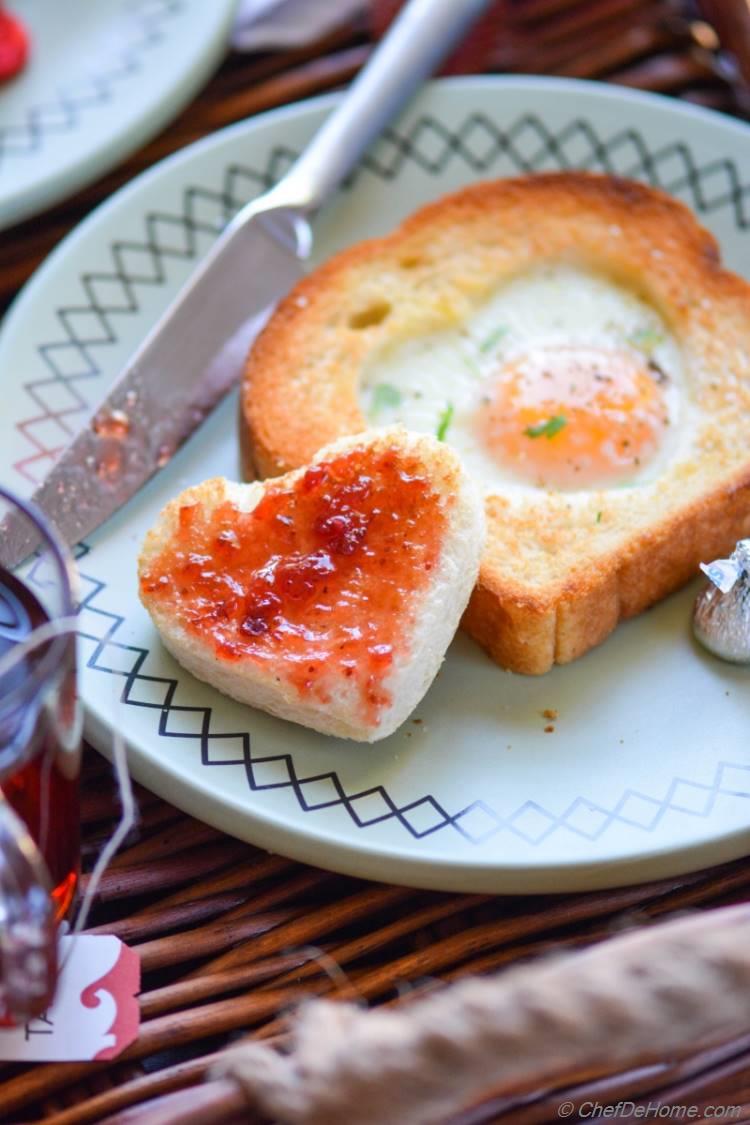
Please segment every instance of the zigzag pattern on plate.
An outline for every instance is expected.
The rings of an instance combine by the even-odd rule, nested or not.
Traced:
[[[228,220],[246,202],[265,191],[282,176],[297,154],[282,145],[271,150],[263,170],[248,169],[232,164],[226,168],[220,193],[199,187],[185,188],[180,215],[149,211],[145,218],[145,233],[143,241],[119,240],[110,245],[111,269],[81,275],[82,302],[56,310],[65,338],[39,345],[38,350],[51,374],[23,385],[36,407],[35,413],[15,424],[32,449],[12,466],[35,485],[42,479],[60,451],[75,433],[80,421],[97,397],[96,382],[89,396],[87,383],[98,378],[102,372],[95,350],[118,342],[118,317],[135,315],[140,311],[139,290],[166,285],[170,260],[193,260],[205,252]]]
[[[96,351],[118,341],[118,318],[139,312],[139,288],[165,285],[169,259],[194,260],[240,206],[278,181],[297,154],[284,146],[274,146],[258,168],[231,164],[224,170],[220,189],[192,186],[184,189],[179,213],[149,212],[144,217],[144,237],[138,241],[114,241],[110,246],[110,267],[81,276],[83,302],[56,310],[62,337],[38,348],[50,375],[24,384],[36,411],[16,424],[31,448],[13,467],[34,484],[39,483],[95,398],[88,396],[88,384],[102,373]],[[505,157],[518,172],[574,168],[605,172],[642,180],[683,197],[698,213],[709,214],[729,207],[738,231],[750,227],[750,184],[743,182],[736,165],[728,156],[701,165],[686,142],[676,140],[652,151],[637,129],[620,127],[604,138],[586,119],[578,118],[553,133],[536,114],[523,114],[505,130],[484,113],[473,112],[453,131],[431,115],[420,116],[406,132],[387,131],[351,181],[366,173],[391,182],[410,161],[429,174],[438,175],[453,161],[459,161],[477,172],[489,172]]]
[[[310,813],[331,808],[342,808],[356,827],[362,829],[394,820],[416,841],[450,828],[471,844],[480,845],[502,832],[509,832],[535,847],[561,830],[594,843],[615,823],[651,833],[668,812],[704,819],[711,814],[719,796],[750,798],[750,764],[719,761],[710,781],[695,781],[678,774],[658,796],[628,787],[610,807],[578,795],[563,811],[552,811],[536,801],[526,800],[505,816],[480,799],[451,812],[430,793],[401,804],[381,784],[350,792],[335,771],[307,774],[300,771],[290,754],[255,753],[250,730],[216,730],[213,707],[175,703],[180,680],[148,672],[149,649],[117,641],[116,635],[126,619],[99,603],[107,585],[91,575],[80,575],[85,592],[79,606],[81,643],[89,650],[85,665],[95,672],[124,679],[120,700],[123,705],[158,712],[158,736],[193,741],[199,744],[202,765],[209,767],[242,766],[252,792],[291,789],[302,812]],[[81,545],[77,558],[84,557],[88,549]]]
[[[23,157],[36,154],[42,147],[47,136],[70,132],[76,128],[90,107],[105,104],[110,101],[119,82],[138,73],[142,69],[142,53],[165,39],[164,25],[167,20],[181,11],[183,7],[182,0],[136,0],[128,5],[135,35],[132,41],[121,44],[106,60],[98,60],[94,72],[63,85],[50,100],[29,107],[22,123],[0,127],[0,170],[4,161],[14,157]]]

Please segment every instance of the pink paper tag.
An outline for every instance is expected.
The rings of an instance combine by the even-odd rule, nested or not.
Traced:
[[[0,1061],[81,1061],[110,1059],[120,1054],[137,1037],[140,1015],[137,997],[140,987],[140,962],[137,954],[112,935],[79,935],[60,937],[59,955],[62,966],[54,1002],[44,1014],[21,1027],[0,1029]]]

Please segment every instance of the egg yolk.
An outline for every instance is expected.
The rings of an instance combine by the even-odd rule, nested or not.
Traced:
[[[573,346],[536,348],[503,367],[482,406],[479,423],[482,438],[491,455],[504,466],[539,485],[574,489],[628,480],[656,455],[669,419],[663,387],[667,377],[654,365],[647,369],[642,358],[624,351]]]

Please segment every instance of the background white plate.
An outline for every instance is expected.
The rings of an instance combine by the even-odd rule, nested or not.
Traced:
[[[504,674],[466,637],[457,638],[439,677],[411,723],[385,742],[369,748],[329,739],[244,708],[191,678],[163,650],[136,594],[135,559],[143,534],[164,502],[183,487],[215,473],[238,474],[234,400],[223,405],[165,471],[93,538],[82,558],[81,685],[90,736],[105,748],[113,723],[127,736],[134,775],[186,811],[269,849],[353,874],[447,889],[549,892],[610,885],[685,871],[750,851],[750,670],[723,665],[693,645],[688,624],[694,590],[685,591],[617,631],[600,649],[540,679]],[[232,210],[278,178],[333,104],[325,99],[271,113],[218,134],[166,161],[120,192],[60,245],[17,302],[0,337],[2,479],[27,493],[106,386]],[[412,209],[461,183],[533,169],[588,167],[651,180],[685,199],[721,239],[729,265],[750,276],[750,130],[736,122],[663,100],[580,83],[530,79],[469,79],[433,84],[371,152],[360,171],[316,223],[316,259],[359,238],[386,231]],[[544,709],[559,712],[555,733],[545,733]]]
[[[0,87],[0,229],[34,214],[69,195],[113,167],[173,119],[213,71],[225,49],[235,0],[17,0],[12,7],[28,28],[31,38],[30,62],[19,77]]]

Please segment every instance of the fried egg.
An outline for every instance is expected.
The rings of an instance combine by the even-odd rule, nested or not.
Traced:
[[[411,429],[430,432],[453,444],[485,491],[523,492],[540,488],[573,493],[641,485],[653,480],[684,438],[689,416],[684,366],[679,347],[660,313],[639,295],[611,279],[566,263],[543,264],[506,283],[462,324],[392,343],[372,359],[361,375],[359,401],[370,425],[402,424]]]

